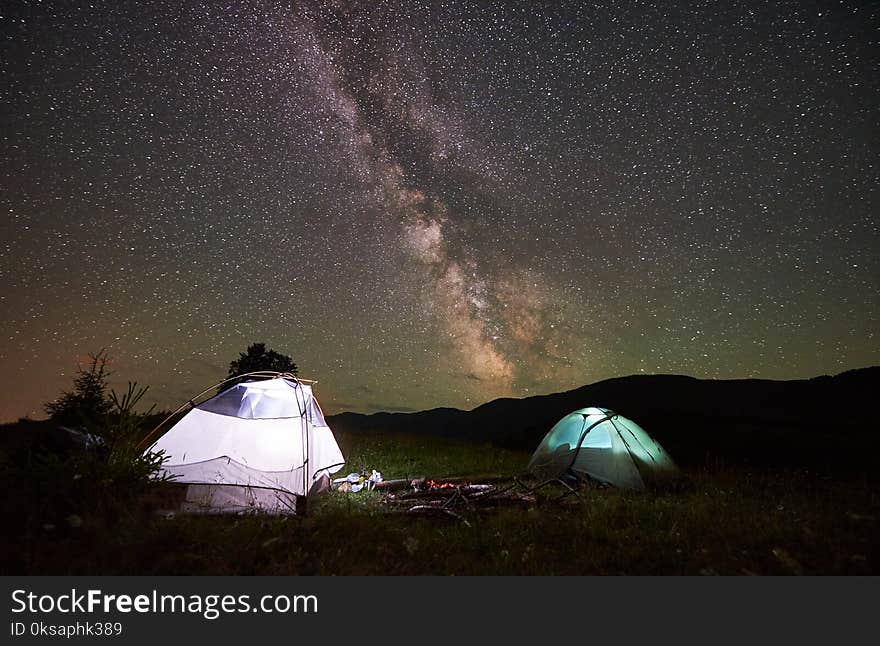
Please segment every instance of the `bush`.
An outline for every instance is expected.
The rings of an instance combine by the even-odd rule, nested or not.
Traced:
[[[4,570],[18,570],[29,565],[25,556],[36,542],[76,540],[89,544],[124,535],[126,527],[135,528],[149,511],[147,500],[150,492],[164,486],[166,478],[158,477],[165,457],[162,453],[142,452],[137,446],[148,414],[138,414],[134,409],[147,390],[129,382],[127,391],[121,397],[111,390],[107,412],[97,426],[88,429],[103,440],[97,448],[59,452],[36,448],[23,452],[0,452],[0,484],[6,493],[2,504],[5,517],[18,521],[5,531],[4,550]]]

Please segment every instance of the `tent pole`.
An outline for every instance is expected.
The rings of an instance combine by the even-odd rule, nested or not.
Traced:
[[[583,440],[590,431],[598,425],[615,417],[618,414],[608,410],[604,417],[597,421],[581,432],[578,443],[571,460],[566,470],[567,472],[574,464],[580,451]],[[587,416],[584,416],[584,427],[586,424]]]

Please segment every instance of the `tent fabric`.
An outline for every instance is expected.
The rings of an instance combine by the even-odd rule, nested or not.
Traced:
[[[314,397],[311,386],[297,382],[291,382],[284,378],[274,379],[239,383],[201,404],[196,408],[209,412],[241,419],[262,419],[299,418],[306,415],[315,426],[327,426]]]
[[[147,451],[165,452],[164,473],[176,482],[191,485],[187,493],[187,506],[200,506],[204,511],[233,512],[244,508],[275,513],[291,513],[295,510],[294,497],[315,495],[328,488],[331,475],[343,467],[344,459],[331,430],[327,425],[310,385],[282,377],[272,379],[240,383],[193,408]]]
[[[569,475],[582,479],[590,478],[617,487],[639,490],[646,488],[646,483],[677,474],[677,468],[669,454],[635,422],[605,408],[589,407],[574,412],[562,418],[547,434],[533,455],[529,464],[529,471],[542,480],[556,479]]]
[[[216,513],[244,513],[257,511],[272,514],[282,514],[297,513],[297,496],[286,491],[272,488],[249,487],[222,485],[191,484],[186,487],[185,500],[180,506],[180,510],[187,513],[201,514]]]

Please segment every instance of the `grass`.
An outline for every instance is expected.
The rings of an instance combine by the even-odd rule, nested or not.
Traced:
[[[79,512],[80,525],[60,519],[30,519],[8,532],[11,543],[4,550],[3,571],[10,573],[43,574],[301,574],[309,575],[486,574],[537,575],[618,574],[876,574],[878,570],[878,498],[873,481],[864,478],[830,479],[814,473],[745,471],[733,468],[689,471],[690,486],[681,492],[639,493],[605,489],[584,489],[579,500],[570,496],[558,501],[560,490],[545,489],[531,507],[466,512],[469,523],[390,512],[378,492],[331,493],[317,500],[307,517],[181,517],[162,519],[131,505],[115,515]],[[530,456],[525,453],[434,438],[375,433],[339,436],[348,463],[341,473],[377,468],[387,479],[485,474],[513,475],[522,471]]]
[[[501,448],[488,444],[473,444],[430,436],[361,432],[357,433],[337,433],[337,439],[347,462],[341,473],[374,469],[379,470],[386,479],[425,477],[451,477],[481,474],[514,475],[524,472],[530,454]]]

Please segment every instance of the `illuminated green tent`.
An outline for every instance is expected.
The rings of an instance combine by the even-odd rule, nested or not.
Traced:
[[[653,482],[676,475],[679,471],[668,453],[636,423],[608,409],[589,407],[567,414],[550,430],[534,453],[529,464],[529,471],[542,481],[572,477],[584,480],[591,479],[617,487],[640,490]]]

